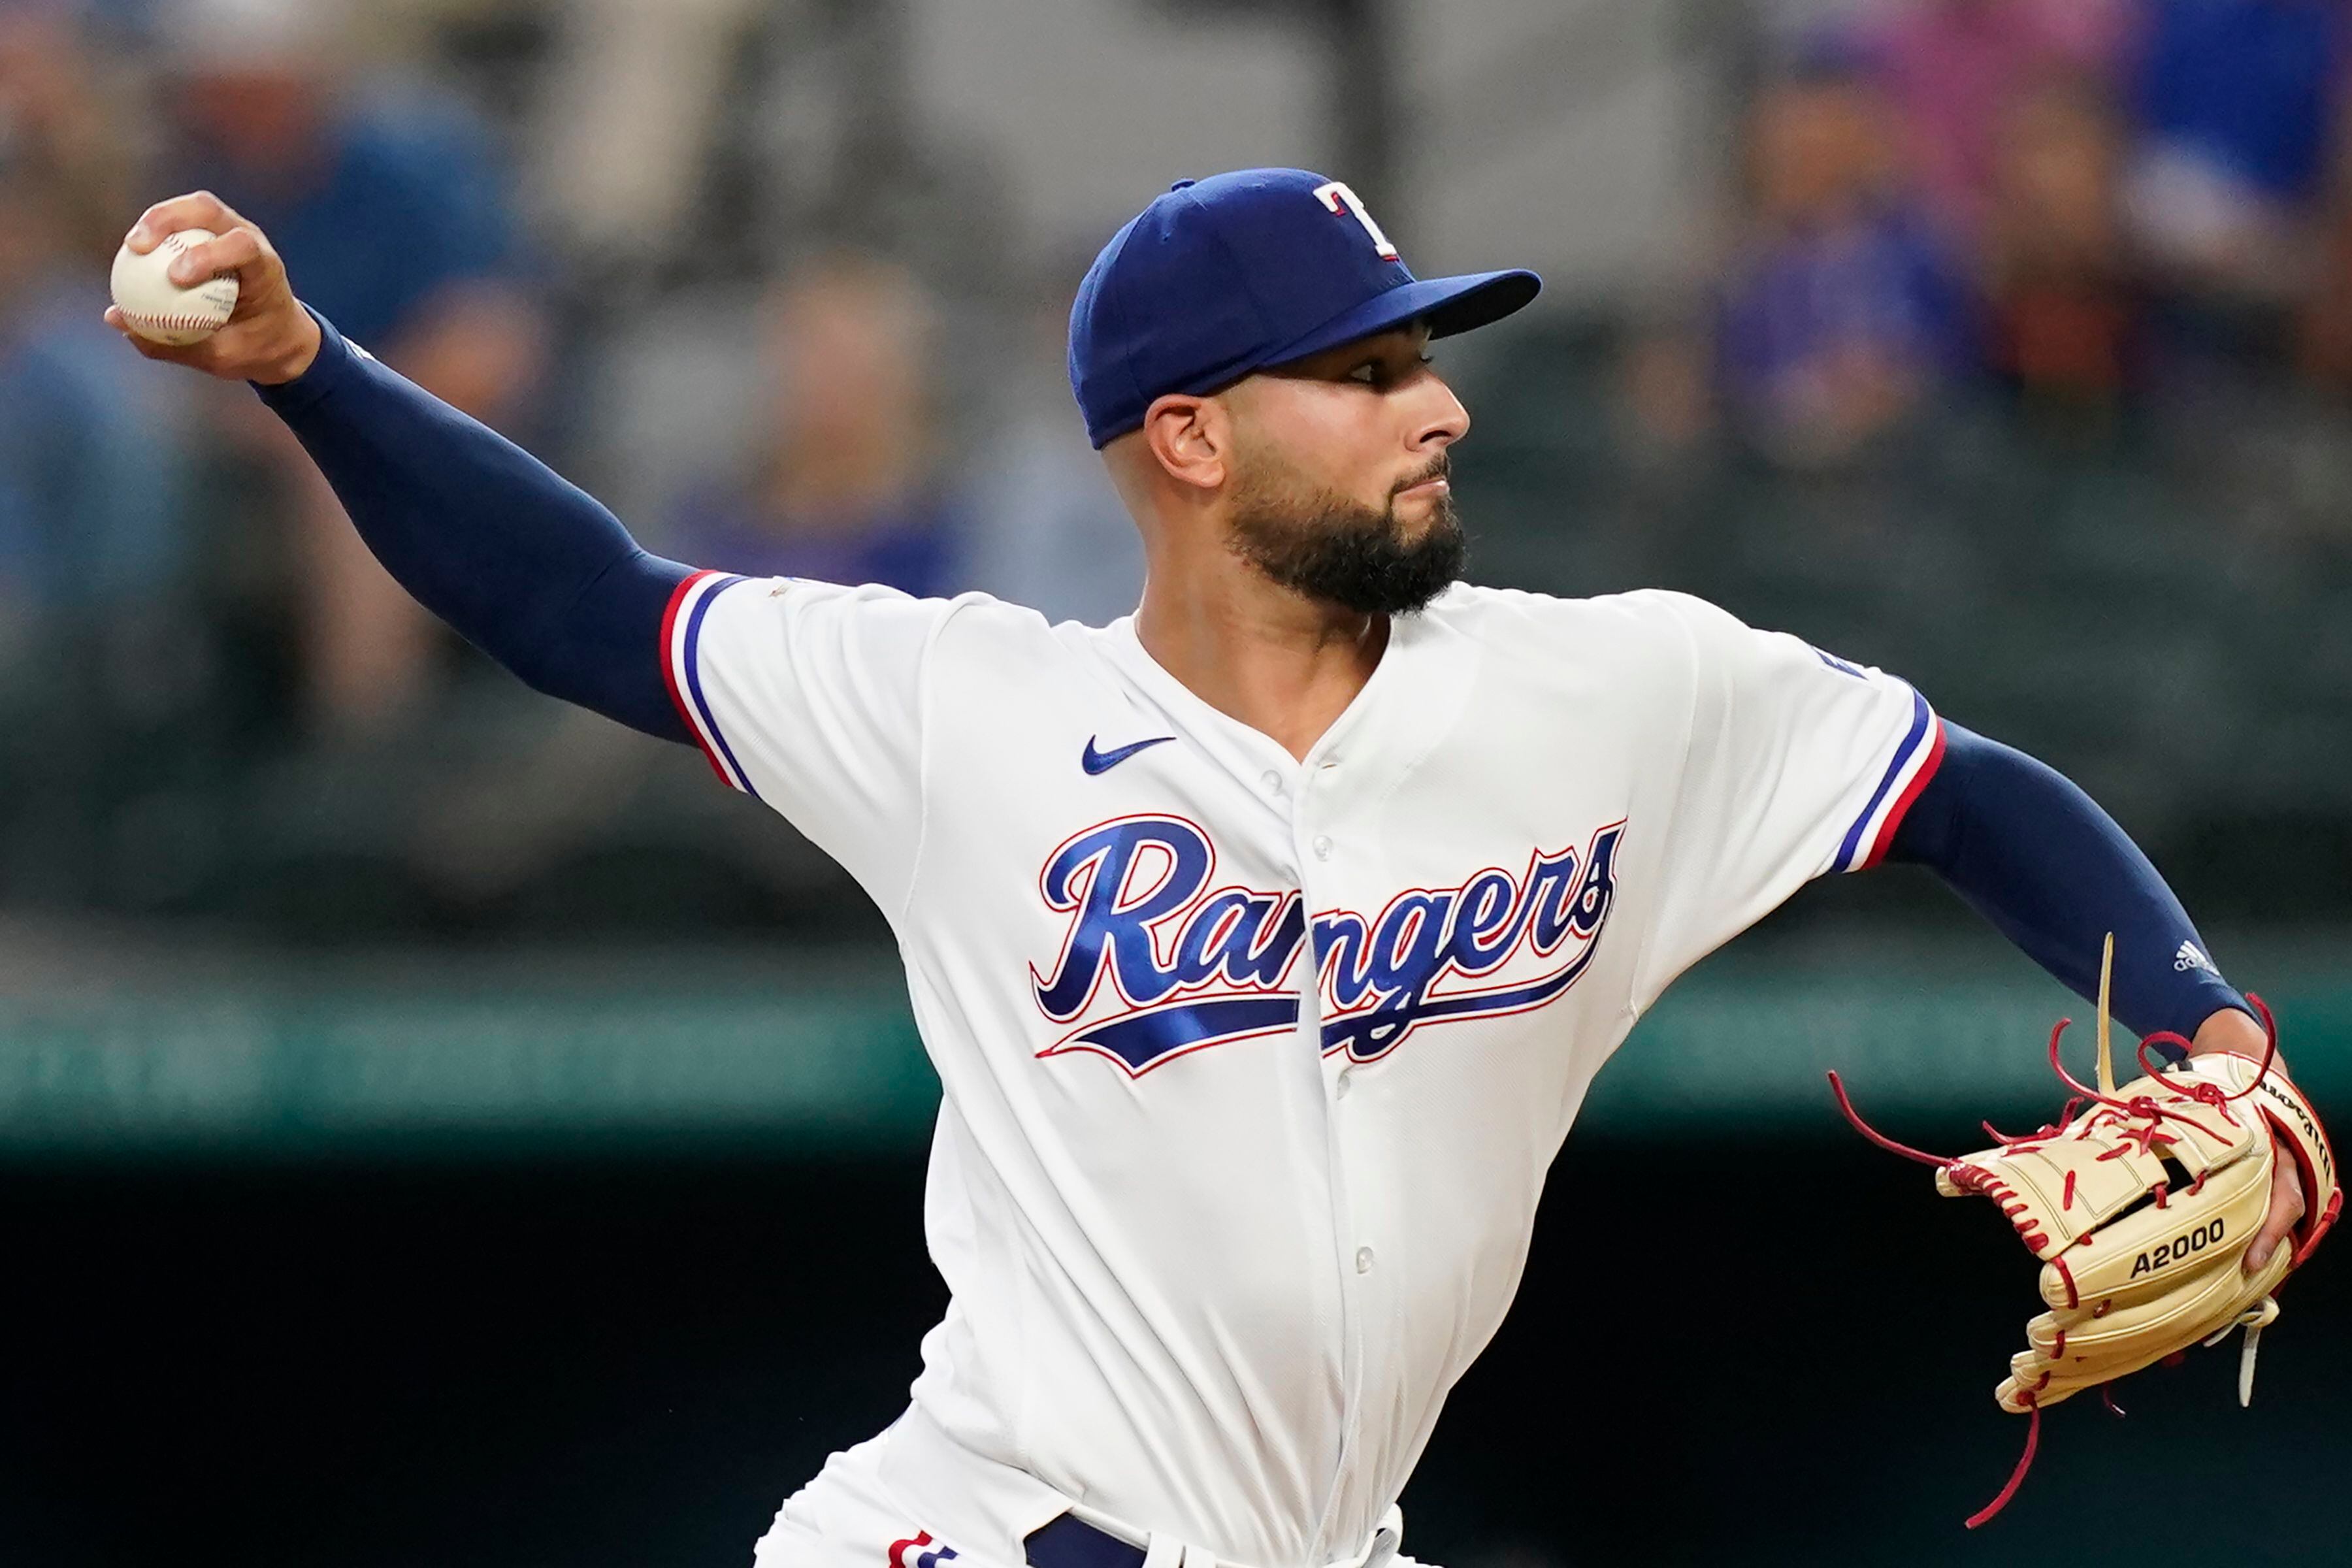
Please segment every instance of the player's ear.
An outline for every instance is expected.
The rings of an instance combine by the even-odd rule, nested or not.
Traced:
[[[1169,476],[1182,484],[1202,489],[1214,489],[1225,480],[1230,455],[1230,428],[1223,406],[1213,398],[1171,393],[1155,400],[1147,412],[1141,432],[1153,458]]]

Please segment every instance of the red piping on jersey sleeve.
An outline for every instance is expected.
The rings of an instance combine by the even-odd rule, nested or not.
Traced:
[[[1928,754],[1886,816],[1867,855],[1856,869],[1866,869],[1878,864],[1888,850],[1904,818],[1937,772],[1945,755],[1946,738],[1941,719],[1931,715],[1934,732]]]
[[[720,574],[712,569],[696,571],[679,582],[669,598],[661,621],[659,656],[667,691],[683,723],[719,781],[732,789],[736,785],[714,751],[708,736],[688,702],[678,678],[677,657],[673,653],[677,621],[687,600],[698,584]],[[1937,742],[1940,752],[1940,732]]]

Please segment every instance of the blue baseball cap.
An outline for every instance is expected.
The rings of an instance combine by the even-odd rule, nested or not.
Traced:
[[[1541,279],[1530,270],[1506,270],[1417,280],[1350,188],[1304,170],[1265,167],[1179,182],[1117,233],[1094,262],[1078,289],[1070,321],[1067,368],[1094,447],[1140,426],[1150,403],[1167,394],[1206,395],[1254,373],[1419,320],[1438,338],[1486,324],[1519,310],[1538,295]]]

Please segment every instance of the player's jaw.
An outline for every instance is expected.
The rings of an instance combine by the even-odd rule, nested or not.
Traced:
[[[1360,614],[1407,614],[1420,610],[1460,576],[1467,544],[1452,503],[1447,457],[1443,453],[1394,484],[1384,505],[1370,505],[1319,485],[1268,455],[1246,463],[1234,479],[1229,541],[1234,552],[1268,579],[1305,595]]]

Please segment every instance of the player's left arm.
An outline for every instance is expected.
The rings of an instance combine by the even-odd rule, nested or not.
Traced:
[[[2104,938],[2115,933],[2114,1016],[2137,1034],[2171,1031],[2191,1040],[2196,1052],[2231,1050],[2259,1059],[2265,1050],[2266,1034],[2245,1002],[2214,967],[2185,909],[2146,855],[2080,787],[2031,756],[1945,721],[1942,758],[1895,829],[1885,858],[1927,866],[2056,978],[2086,998],[2095,995]],[[2305,1197],[2293,1161],[2282,1158],[2274,1167],[2272,1200],[2263,1230],[2244,1255],[2247,1271],[2258,1270],[2305,1215]]]

